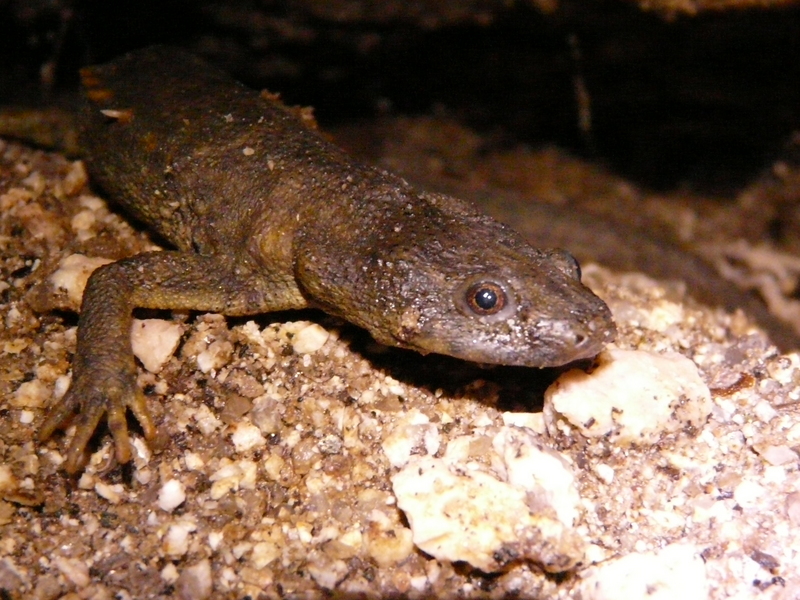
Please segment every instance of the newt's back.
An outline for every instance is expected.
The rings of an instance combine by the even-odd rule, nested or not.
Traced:
[[[248,239],[267,210],[271,229],[292,230],[298,214],[359,167],[348,160],[334,146],[300,123],[300,112],[289,109],[269,95],[248,88],[196,58],[169,48],[158,46],[124,56],[110,63],[85,68],[81,72],[86,98],[79,120],[81,147],[92,175],[118,203],[177,247],[206,253],[229,252],[233,241]]]

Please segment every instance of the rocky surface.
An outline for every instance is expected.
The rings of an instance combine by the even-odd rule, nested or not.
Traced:
[[[580,374],[540,372],[527,369],[486,369],[434,356],[422,357],[377,346],[356,329],[315,312],[228,320],[218,315],[140,314],[135,330],[141,383],[160,429],[150,445],[137,436],[132,466],[115,465],[108,434],[99,435],[86,472],[72,480],[59,469],[69,430],[42,444],[33,440],[44,410],[67,389],[75,340],[76,298],[91,266],[152,247],[154,242],[119,215],[89,186],[81,163],[0,141],[0,317],[0,587],[9,598],[220,598],[323,597],[334,590],[344,596],[606,598],[624,589],[626,598],[792,598],[800,592],[800,475],[798,471],[800,360],[796,354],[781,355],[744,315],[708,309],[643,276],[584,265],[585,279],[612,307],[621,333],[611,352]],[[656,401],[659,411],[640,410]],[[566,387],[576,396],[558,397]]]

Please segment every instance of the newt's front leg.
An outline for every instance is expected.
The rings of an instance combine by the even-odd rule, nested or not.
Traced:
[[[45,440],[74,413],[78,412],[75,434],[67,450],[65,468],[71,474],[82,468],[86,447],[104,414],[114,439],[117,459],[121,464],[130,460],[131,452],[125,410],[130,409],[142,428],[146,438],[152,439],[156,429],[136,380],[136,367],[130,340],[133,308],[180,309],[218,312],[231,315],[264,312],[301,306],[303,299],[279,282],[255,276],[238,265],[227,266],[220,258],[180,252],[151,252],[100,267],[90,277],[83,297],[71,386],[61,401],[51,409],[39,431],[38,439]]]

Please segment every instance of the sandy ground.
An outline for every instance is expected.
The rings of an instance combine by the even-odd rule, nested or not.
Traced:
[[[797,354],[783,355],[741,314],[730,315],[686,301],[679,291],[635,274],[619,274],[584,264],[585,280],[610,304],[620,331],[613,348],[635,353],[601,358],[624,369],[601,381],[602,365],[579,387],[577,413],[559,404],[551,384],[559,373],[507,368],[486,369],[436,356],[423,357],[377,346],[358,329],[315,312],[227,320],[219,315],[138,314],[140,328],[155,327],[157,344],[141,351],[140,381],[160,431],[149,445],[137,436],[135,460],[128,466],[115,465],[106,431],[98,435],[86,472],[72,479],[58,468],[71,429],[42,444],[33,440],[44,413],[67,387],[75,341],[76,296],[86,262],[62,263],[74,255],[115,259],[152,247],[153,243],[96,194],[79,163],[0,140],[0,270],[0,587],[7,598],[169,598],[375,597],[502,598],[796,598],[800,592],[800,478],[798,470],[800,374]],[[545,573],[542,548],[522,549],[500,534],[509,521],[533,520],[544,538],[541,516],[572,544],[564,552],[572,566],[562,573]],[[437,507],[434,492],[420,514],[414,513],[397,475],[417,468],[421,488],[427,484],[422,466],[444,470],[451,483],[441,493],[464,490],[451,507]],[[533,485],[514,480],[515,459],[536,451],[533,467],[553,459],[558,468]],[[646,360],[681,354],[681,374],[654,367],[655,388],[637,385]],[[551,502],[548,480],[564,476],[570,515]],[[456,523],[435,546],[425,541],[424,528],[450,521]],[[656,420],[647,406],[662,394],[676,393]],[[491,509],[518,495],[522,511],[508,516]],[[53,290],[53,273],[66,276],[65,290]],[[676,380],[691,380],[693,387],[670,392]],[[468,536],[488,524],[492,532],[478,540]],[[508,456],[509,439],[517,440],[517,456]],[[637,424],[622,418],[637,413]],[[596,429],[605,418],[611,428]]]

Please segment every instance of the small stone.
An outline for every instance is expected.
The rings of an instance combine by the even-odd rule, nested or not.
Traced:
[[[204,373],[208,373],[215,369],[219,369],[225,365],[231,358],[233,351],[233,345],[228,340],[215,340],[204,350],[199,353],[196,358],[198,368]]]
[[[800,527],[800,492],[793,492],[788,494],[785,501],[786,512],[789,518],[789,521],[796,527]]]
[[[161,319],[147,319],[143,320],[135,319],[131,331],[131,342],[134,355],[140,360],[145,369],[153,373],[158,373],[174,353],[178,346],[183,332],[183,326],[178,323]]]
[[[657,552],[633,553],[588,569],[583,575],[583,580],[579,585],[580,597],[584,600],[662,600],[706,600],[709,596],[709,588],[703,561],[698,550],[690,545],[677,543],[666,547]]]
[[[62,180],[62,189],[67,196],[72,196],[78,193],[81,189],[87,185],[88,179],[88,175],[83,162],[79,160],[72,162],[68,171]]]
[[[197,526],[195,522],[190,520],[180,520],[169,527],[166,534],[163,539],[162,544],[165,555],[176,557],[184,555],[188,551],[189,535],[196,530]]]
[[[762,400],[756,404],[753,410],[757,418],[763,423],[767,423],[777,416],[780,413],[773,407],[771,403],[765,400]]]
[[[734,488],[733,493],[734,500],[743,508],[758,508],[759,499],[766,493],[765,488],[756,482],[749,479],[745,479]]]
[[[399,563],[406,559],[412,553],[414,548],[413,535],[411,530],[407,528],[398,526],[389,531],[380,531],[373,534],[369,530],[366,541],[367,550],[371,558],[381,567],[388,567]]]
[[[321,348],[325,344],[329,337],[330,333],[318,324],[310,324],[297,332],[293,339],[292,346],[295,353],[302,354],[307,354],[315,352]]]
[[[632,443],[649,444],[656,443],[664,433],[675,432],[688,426],[701,427],[712,410],[710,390],[702,380],[694,363],[678,353],[670,352],[659,354],[641,351],[608,350],[600,354],[598,367],[590,373],[574,369],[562,375],[545,393],[544,420],[551,435],[558,435],[560,427],[567,426],[575,427],[585,437],[606,437],[613,443]]]
[[[264,541],[263,542],[259,542],[254,545],[250,556],[250,560],[254,568],[258,569],[262,569],[281,556],[281,550],[274,542]]]
[[[58,268],[49,278],[52,285],[57,289],[66,291],[71,307],[75,310],[79,308],[85,287],[89,277],[93,271],[103,265],[113,262],[109,259],[98,257],[89,257],[79,254],[73,254],[61,260]]]
[[[613,468],[605,464],[597,464],[595,467],[595,472],[597,475],[604,483],[609,484],[613,482],[614,476],[614,472]]]
[[[531,430],[538,434],[544,434],[546,430],[542,413],[502,412],[503,424],[509,426],[523,427]]]
[[[16,513],[16,509],[14,505],[9,502],[7,502],[0,500],[0,526],[5,525],[11,522],[13,518]]]
[[[101,481],[97,481],[94,486],[95,492],[112,504],[119,504],[122,500],[124,492],[123,486],[119,484],[111,485],[105,483]]]
[[[211,498],[215,500],[219,499],[232,490],[245,489],[255,489],[257,470],[257,466],[254,461],[244,460],[240,460],[235,462],[225,461],[222,467],[212,474],[210,478],[212,485],[210,491]]]
[[[318,585],[324,589],[329,590],[333,590],[338,582],[342,580],[348,573],[348,567],[346,562],[337,559],[335,560],[320,552],[313,552],[309,557],[305,567],[311,576]]]
[[[798,459],[798,454],[786,445],[767,445],[763,446],[755,444],[754,449],[765,461],[774,466],[778,466],[796,462]]]
[[[186,497],[184,485],[179,480],[171,479],[164,483],[159,492],[158,505],[163,511],[171,512],[185,501]]]
[[[6,464],[0,464],[0,492],[5,492],[11,490],[15,490],[18,486],[18,482],[12,471],[11,466]]]
[[[179,578],[179,574],[176,567],[174,563],[168,562],[165,566],[160,573],[162,579],[167,583],[172,584],[176,582]]]
[[[15,566],[10,557],[0,560],[0,590],[9,597],[14,597],[21,593],[24,588],[25,582],[18,568]]]
[[[410,524],[415,545],[438,560],[463,561],[486,572],[495,572],[520,559],[534,560],[549,572],[564,572],[575,566],[583,557],[583,543],[577,535],[553,516],[531,512],[527,505],[528,494],[524,489],[509,484],[481,471],[449,466],[445,460],[428,457],[414,457],[403,470],[392,477],[393,489],[399,509],[403,510]]]
[[[16,408],[41,408],[45,406],[47,399],[51,396],[51,391],[45,383],[38,379],[34,379],[23,383],[19,386],[9,402],[10,405]]]
[[[417,409],[410,409],[397,423],[391,432],[383,441],[382,448],[392,466],[401,467],[407,463],[413,453],[419,448],[424,447],[427,454],[432,455],[439,451],[439,433],[437,427],[431,423],[427,416]]]
[[[73,559],[64,557],[56,557],[53,561],[56,567],[64,576],[68,580],[80,589],[88,586],[91,580],[89,574],[89,569],[87,564],[77,559]]]
[[[266,445],[266,441],[258,427],[248,422],[242,422],[234,425],[231,439],[237,452],[246,452],[254,448],[259,448]]]
[[[213,589],[213,585],[210,560],[204,559],[194,565],[183,570],[175,584],[175,589],[179,597],[183,600],[204,600],[210,597]]]

